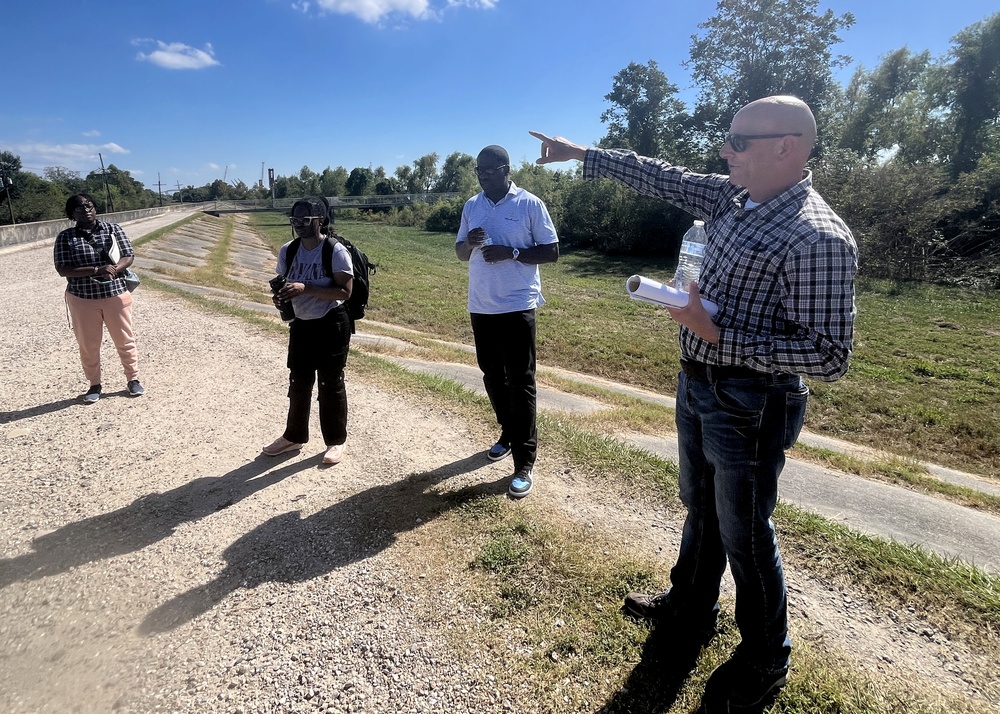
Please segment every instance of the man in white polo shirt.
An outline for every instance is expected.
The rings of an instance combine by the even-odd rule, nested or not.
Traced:
[[[535,371],[536,367],[535,310],[544,303],[538,265],[556,261],[559,255],[557,234],[544,203],[537,197],[515,185],[510,179],[509,155],[503,147],[491,144],[479,153],[475,170],[482,190],[465,204],[456,244],[457,257],[469,263],[468,304],[479,366],[483,373],[484,384],[501,429],[500,437],[486,455],[495,462],[512,453],[515,470],[507,493],[513,498],[522,498],[531,491],[533,467],[537,450]]]

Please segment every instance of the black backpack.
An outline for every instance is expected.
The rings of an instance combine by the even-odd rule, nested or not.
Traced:
[[[351,256],[353,271],[353,283],[351,295],[346,302],[347,309],[351,322],[352,334],[355,330],[354,322],[364,318],[370,294],[370,275],[374,275],[377,271],[377,264],[371,263],[365,253],[352,244],[348,239],[336,235],[337,240],[347,249]],[[332,261],[334,249],[330,237],[325,237],[322,246],[322,262],[324,271],[328,278],[333,278]],[[299,238],[294,238],[286,250],[286,275],[292,264],[301,242]]]

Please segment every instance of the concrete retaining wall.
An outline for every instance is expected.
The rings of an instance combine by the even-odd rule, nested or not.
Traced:
[[[56,220],[0,226],[0,248],[32,242],[55,238],[61,231],[73,226],[74,222],[68,219]],[[123,223],[156,216],[169,211],[180,210],[191,210],[192,204],[188,203],[180,203],[175,205],[154,208],[133,210],[99,215],[99,220],[112,223]]]

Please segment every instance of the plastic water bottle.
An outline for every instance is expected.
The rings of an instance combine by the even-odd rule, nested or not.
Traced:
[[[686,294],[691,281],[699,279],[707,241],[707,236],[704,221],[696,220],[683,237],[677,267],[673,283],[674,287]]]

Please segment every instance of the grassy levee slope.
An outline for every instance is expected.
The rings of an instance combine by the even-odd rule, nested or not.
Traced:
[[[1000,294],[949,288],[860,280],[858,284],[855,350],[849,373],[835,384],[808,380],[813,393],[806,422],[807,429],[900,455],[969,471],[1000,481],[1000,357]],[[543,290],[547,303],[538,313],[539,362],[669,394],[675,391],[678,365],[677,328],[662,309],[626,299],[624,279],[635,273],[664,278],[672,273],[669,262],[604,256],[588,251],[564,252],[558,263],[542,267]],[[337,224],[337,229],[359,244],[379,267],[370,304],[369,318],[472,344],[465,307],[467,267],[454,256],[454,235],[354,222]],[[254,214],[256,226],[276,247],[290,238],[282,214]]]

